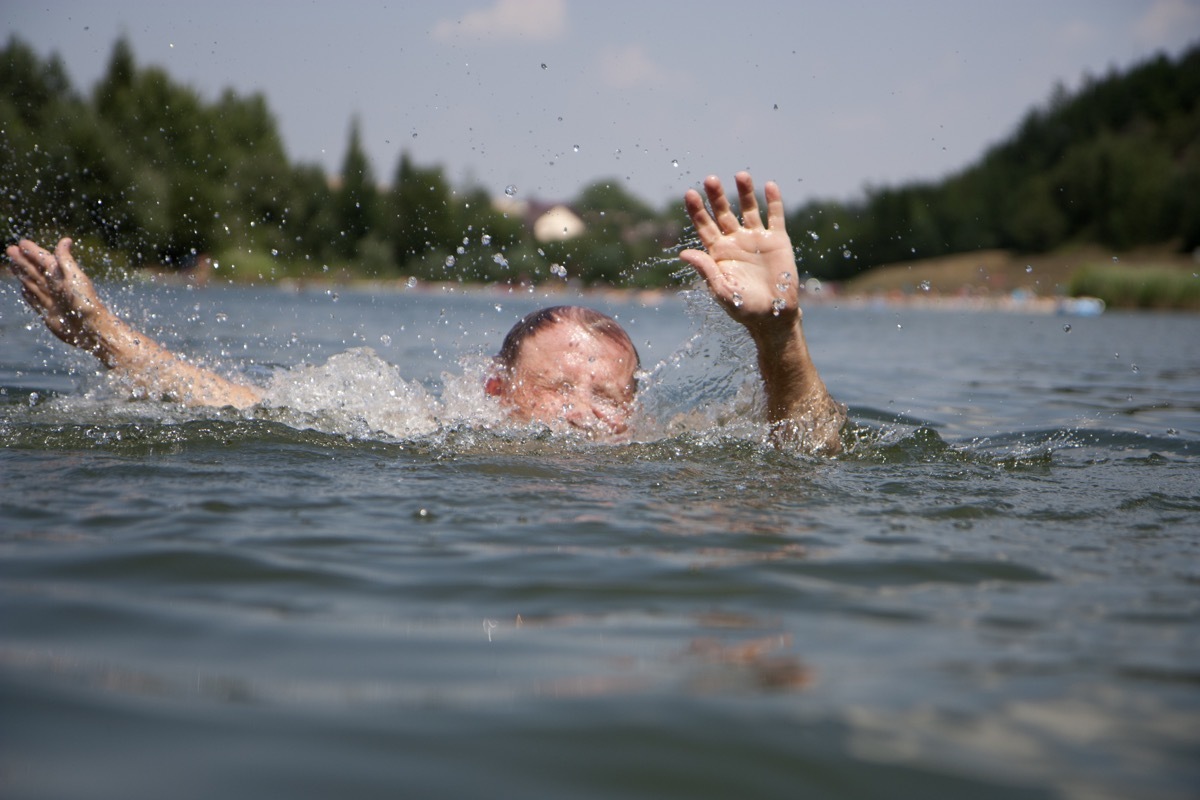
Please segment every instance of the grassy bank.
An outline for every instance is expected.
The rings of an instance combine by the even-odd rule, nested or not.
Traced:
[[[1094,247],[1079,247],[1047,254],[1023,255],[995,249],[880,266],[845,284],[846,295],[912,294],[951,295],[1003,295],[1019,291],[1040,297],[1087,296],[1102,298],[1109,308],[1183,309],[1200,310],[1200,264],[1190,257],[1164,248],[1117,254]]]
[[[1073,296],[1091,296],[1101,298],[1109,308],[1123,308],[1183,310],[1200,310],[1200,266],[1195,271],[1168,266],[1148,265],[1096,265],[1082,268],[1072,276],[1068,292]]]

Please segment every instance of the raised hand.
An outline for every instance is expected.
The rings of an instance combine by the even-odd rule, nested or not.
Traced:
[[[767,223],[764,228],[751,177],[746,171],[735,175],[742,220],[734,213],[720,180],[714,175],[704,181],[711,214],[699,192],[690,189],[685,195],[685,205],[705,250],[690,249],[680,252],[680,258],[694,268],[705,280],[713,296],[732,318],[756,332],[764,328],[784,328],[793,325],[798,315],[798,279],[793,248],[786,230],[781,192],[774,182],[766,183]]]
[[[840,431],[845,421],[845,410],[829,394],[809,354],[803,331],[797,270],[791,241],[786,231],[782,197],[778,186],[772,182],[766,183],[767,223],[763,224],[750,174],[741,171],[735,177],[742,220],[732,210],[719,179],[712,175],[703,182],[711,212],[698,191],[690,190],[685,194],[685,204],[704,249],[686,249],[679,256],[703,277],[715,299],[733,319],[745,326],[755,342],[766,402],[766,415],[776,442],[794,443],[811,452],[833,454],[841,450]]]
[[[12,271],[20,281],[23,298],[37,312],[48,329],[62,341],[91,353],[147,395],[171,399],[190,405],[250,407],[261,400],[261,392],[253,387],[231,381],[211,371],[183,361],[144,334],[134,329],[110,311],[100,299],[92,282],[71,256],[71,239],[63,238],[53,254],[26,239],[6,249]]]
[[[90,279],[78,266],[70,251],[72,239],[62,238],[53,254],[27,239],[7,248],[11,271],[20,280],[23,298],[39,315],[48,329],[62,341],[91,353],[108,363],[106,335],[119,323],[99,298]]]

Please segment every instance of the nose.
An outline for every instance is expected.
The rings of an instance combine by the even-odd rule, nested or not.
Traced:
[[[592,403],[585,400],[578,400],[564,405],[562,418],[571,426],[592,433],[601,432],[612,435],[622,434],[628,430],[628,426],[625,413],[615,410],[605,410]]]

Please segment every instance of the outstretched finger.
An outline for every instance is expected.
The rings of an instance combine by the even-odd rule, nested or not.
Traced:
[[[19,276],[23,268],[20,262],[21,256],[20,248],[16,245],[10,245],[4,250],[9,261],[9,269],[15,276]]]
[[[14,248],[10,248],[8,254],[13,261],[12,271],[19,281],[23,298],[29,305],[40,313],[45,313],[45,309],[54,302],[51,290],[38,265],[30,260],[25,252],[13,253]]]
[[[23,240],[16,245],[11,246],[7,249],[6,253],[11,261],[11,271],[24,283],[44,280],[40,263],[34,256],[37,246],[27,240]]]
[[[717,176],[711,175],[704,180],[704,186],[713,212],[713,216],[721,232],[726,234],[735,232],[741,227],[737,216],[732,209],[721,182]]]
[[[786,221],[781,191],[777,183],[769,181],[765,184],[764,191],[767,203],[767,222],[768,228],[774,231],[786,231]]]
[[[77,269],[77,265],[71,252],[71,248],[73,241],[68,237],[64,237],[58,243],[55,250],[55,258],[60,268],[65,271]]]
[[[759,210],[752,179],[748,172],[743,171],[736,174],[735,179],[737,186],[743,226],[748,229],[760,231],[763,227],[762,219]]]
[[[58,262],[54,255],[30,240],[21,240],[18,245],[20,258],[18,261],[28,273],[47,279],[54,279],[59,275]]]
[[[685,194],[685,206],[702,244],[707,248],[711,248],[720,238],[722,234],[720,229],[705,205],[703,199],[697,191],[690,189]]]

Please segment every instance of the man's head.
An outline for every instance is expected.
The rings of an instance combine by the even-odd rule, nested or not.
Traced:
[[[614,319],[594,310],[576,306],[557,306],[536,311],[523,318],[509,331],[496,358],[497,371],[487,382],[487,393],[500,399],[516,420],[542,422],[552,426],[564,424],[589,432],[606,435],[623,433],[627,428],[636,389],[636,373],[639,367],[638,353],[627,333]]]

